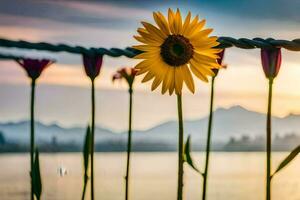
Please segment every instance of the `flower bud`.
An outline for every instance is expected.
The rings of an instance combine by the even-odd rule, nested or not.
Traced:
[[[104,55],[98,54],[83,54],[83,62],[85,71],[87,76],[91,78],[91,80],[94,80],[99,74],[102,66],[103,56]]]
[[[261,49],[261,59],[264,72],[266,77],[269,78],[275,78],[277,75],[280,69],[281,63],[281,49],[279,48],[275,48],[271,49]]]
[[[217,54],[219,57],[217,60],[217,63],[221,66],[223,67],[221,68],[225,68],[227,66],[223,65],[222,64],[223,61],[225,50],[224,48],[222,51]],[[212,70],[215,74],[215,76],[217,76],[219,71],[219,69],[212,69]]]

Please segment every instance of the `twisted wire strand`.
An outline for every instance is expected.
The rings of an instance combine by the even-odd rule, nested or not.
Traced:
[[[29,59],[37,59],[39,60],[44,59],[48,59],[54,61],[52,62],[56,62],[57,61],[51,58],[34,58],[26,56],[20,56],[9,54],[1,54],[0,52],[0,60],[14,60]]]
[[[26,49],[30,49],[47,51],[54,52],[65,52],[77,54],[96,54],[105,55],[113,57],[117,57],[124,56],[131,58],[141,53],[141,51],[128,47],[124,49],[116,48],[112,48],[108,49],[104,48],[88,48],[80,46],[73,46],[65,44],[54,44],[43,42],[39,42],[35,43],[21,40],[17,41],[0,38],[0,47],[4,47]],[[271,38],[264,39],[262,38],[255,38],[251,39],[243,38],[237,39],[230,37],[219,37],[217,41],[221,44],[215,48],[220,48],[224,49],[226,48],[235,47],[243,49],[268,48],[283,48],[292,51],[300,51],[300,38],[292,40],[278,40]]]
[[[23,57],[11,55],[6,54],[8,55],[4,54],[0,54],[0,59],[3,60],[16,60],[24,58]]]

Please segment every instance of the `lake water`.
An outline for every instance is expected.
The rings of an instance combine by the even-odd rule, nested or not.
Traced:
[[[208,186],[208,200],[264,200],[265,153],[212,153]],[[176,200],[177,160],[177,153],[133,153],[132,159],[131,194],[131,200]],[[80,153],[62,153],[57,154],[40,154],[43,186],[43,194],[42,199],[49,200],[79,200],[81,196],[82,186],[82,158]],[[126,158],[124,153],[97,153],[95,157],[95,173],[96,199],[111,200],[124,200],[124,179]],[[26,154],[0,154],[0,200],[24,200],[29,199],[29,156]],[[279,173],[272,181],[272,192],[273,200],[300,200],[300,155],[286,168]],[[199,200],[201,195],[202,177],[196,173],[187,166],[185,166],[185,183],[184,192],[186,200]],[[279,161],[283,159],[288,153],[273,153],[273,169],[278,165]],[[198,166],[203,166],[204,158],[204,153],[194,153],[193,156]],[[61,177],[58,172],[59,167],[66,168],[68,172],[66,176]]]

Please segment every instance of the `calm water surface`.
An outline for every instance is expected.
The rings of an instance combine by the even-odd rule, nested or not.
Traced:
[[[264,171],[265,157],[264,153],[213,153],[211,159],[208,193],[209,200],[264,200]],[[177,160],[177,153],[134,153],[132,157],[131,196],[131,200],[176,200]],[[42,199],[49,200],[79,200],[81,196],[82,186],[82,158],[80,153],[64,154],[41,154],[41,171],[43,180],[43,194]],[[96,199],[111,200],[124,200],[124,179],[126,158],[124,153],[97,153],[95,157],[96,193]],[[26,154],[0,154],[0,200],[24,200],[29,199],[29,156]],[[273,200],[300,200],[300,156],[293,163],[279,173],[273,180]],[[185,188],[184,188],[186,200],[200,200],[201,192],[202,177],[186,166],[185,169]],[[194,153],[193,155],[198,166],[203,166],[204,158],[204,153]],[[273,166],[277,166],[278,162],[288,153],[273,153]],[[61,177],[58,172],[59,167],[67,168],[67,175]]]

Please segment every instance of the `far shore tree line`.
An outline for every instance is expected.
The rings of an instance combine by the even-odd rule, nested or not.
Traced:
[[[265,151],[265,139],[263,136],[251,137],[247,135],[244,135],[240,137],[230,137],[227,142],[220,142],[212,144],[212,151],[218,151],[237,152],[241,151],[243,152],[252,151]],[[50,142],[40,142],[39,147],[41,152],[82,152],[82,144],[78,144],[73,141],[65,142],[59,142],[57,138],[53,136]],[[153,142],[146,141],[142,142],[133,142],[133,151],[138,152],[172,152],[177,150],[176,144],[167,144],[163,142]],[[300,135],[292,132],[291,133],[287,133],[281,136],[278,134],[274,137],[273,142],[272,149],[275,151],[288,151],[295,147],[296,145],[300,143]],[[9,153],[28,152],[30,147],[26,144],[7,140],[4,133],[0,131],[0,153]],[[126,151],[126,141],[122,140],[116,140],[114,141],[97,142],[95,145],[95,151],[100,152],[122,152]],[[205,146],[203,145],[192,145],[193,151],[205,151]]]

